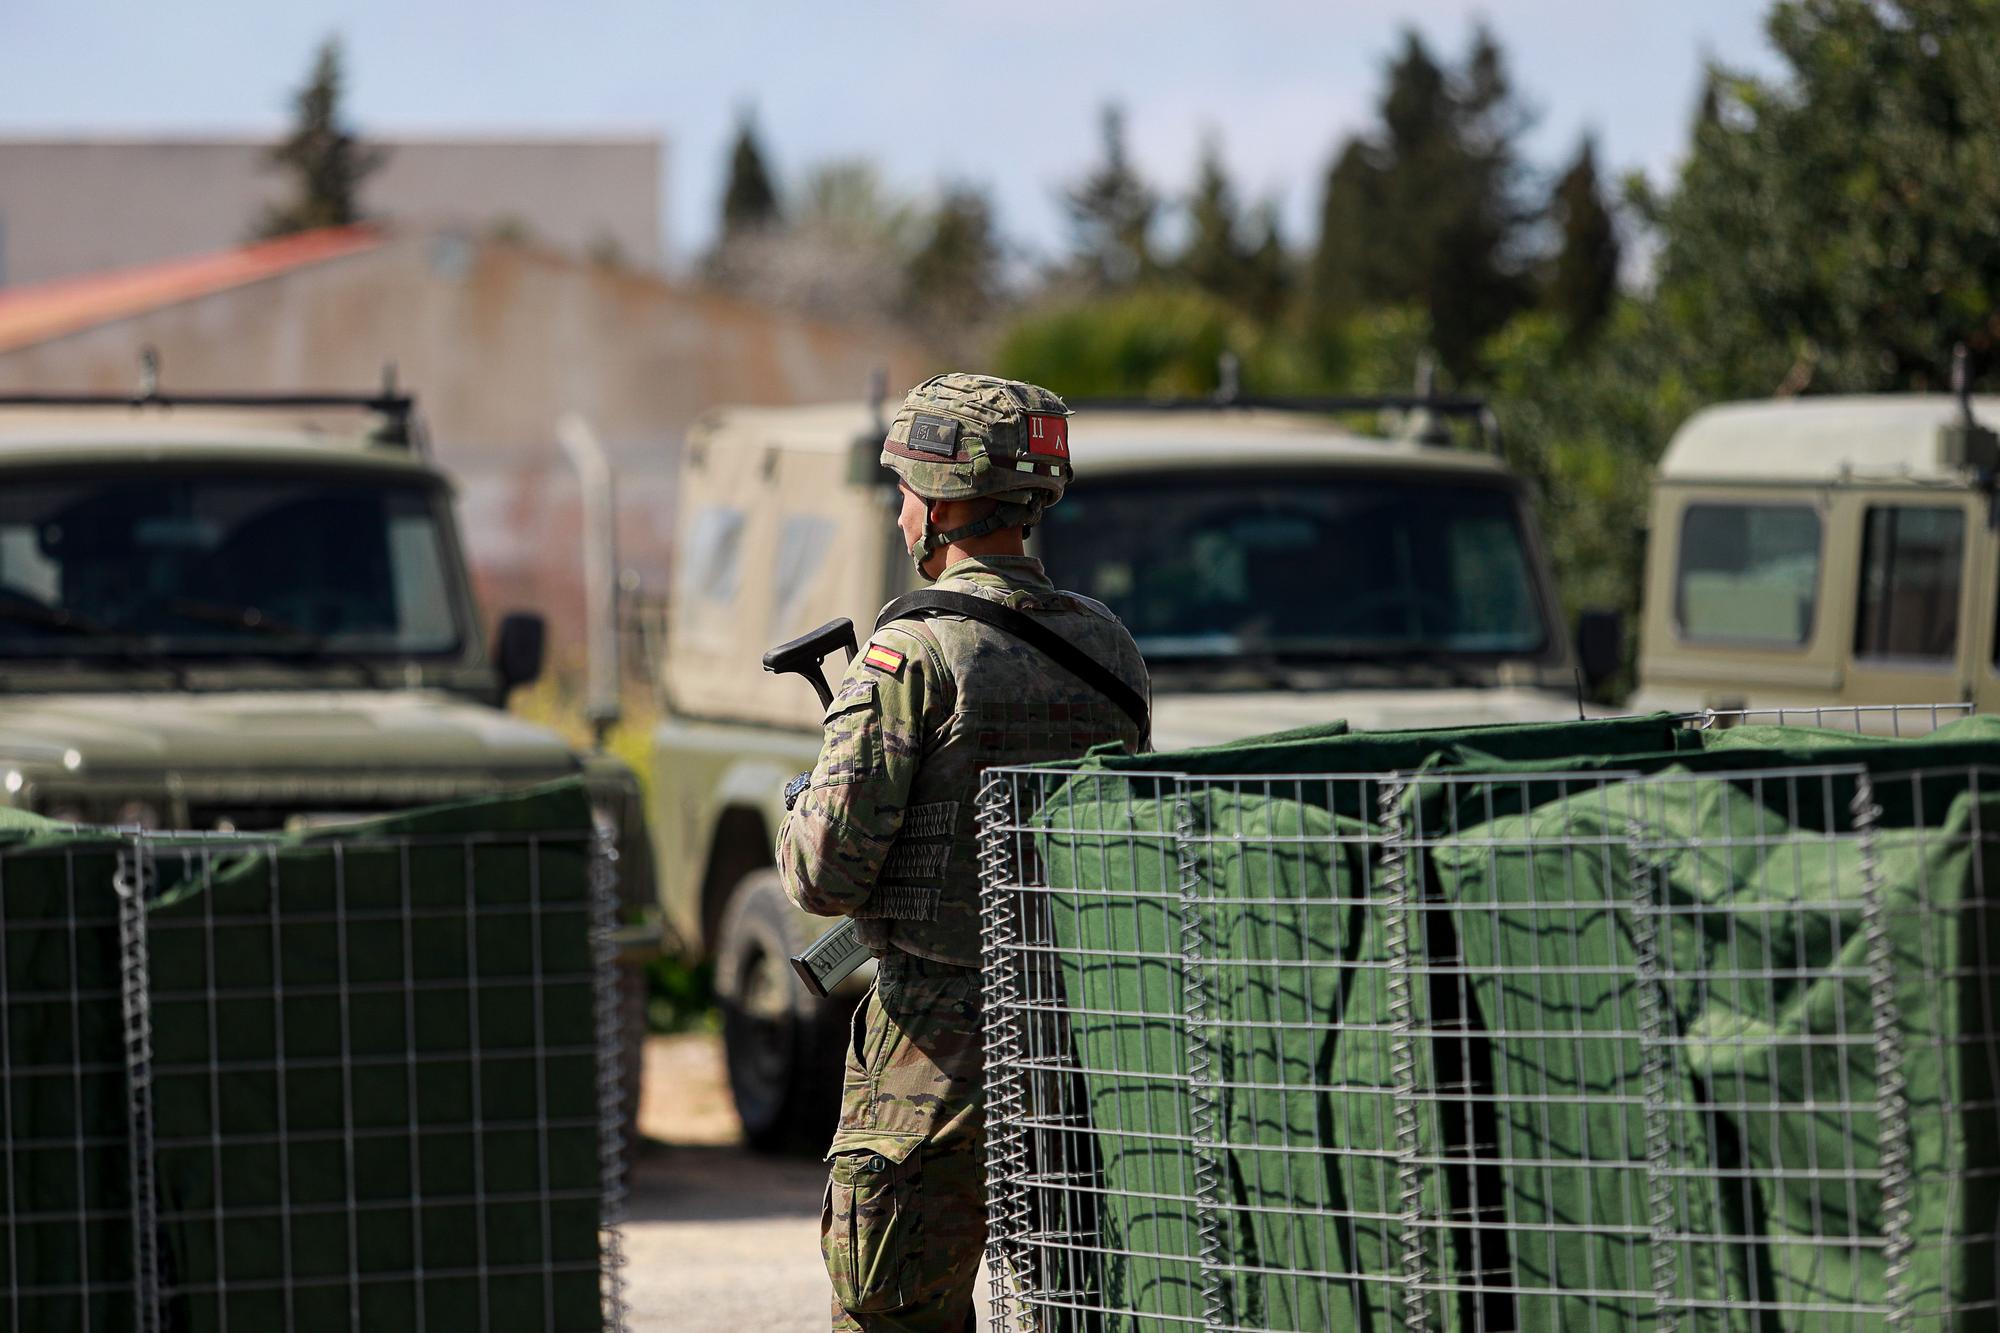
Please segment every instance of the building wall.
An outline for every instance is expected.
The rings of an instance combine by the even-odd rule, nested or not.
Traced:
[[[261,140],[0,140],[0,286],[30,284],[223,249],[249,239],[266,210],[288,192],[288,178],[267,166],[268,143]],[[370,215],[396,223],[506,229],[578,255],[609,247],[631,265],[658,270],[664,261],[661,222],[664,143],[655,136],[566,140],[394,139],[376,141],[389,152],[383,167],[363,186],[362,205]]]
[[[594,426],[619,469],[621,562],[655,590],[667,586],[676,469],[686,428],[705,410],[727,403],[781,404],[862,397],[874,369],[886,370],[893,395],[932,370],[918,350],[891,332],[821,323],[518,245],[447,234],[420,235],[0,354],[0,390],[132,391],[143,346],[158,348],[165,391],[368,390],[377,386],[388,361],[417,399],[440,458],[459,479],[462,515],[488,613],[527,607],[549,614],[558,661],[580,640],[581,536],[576,488],[555,441],[556,421],[578,411]]]

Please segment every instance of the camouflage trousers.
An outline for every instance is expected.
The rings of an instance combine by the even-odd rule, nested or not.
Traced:
[[[829,1179],[822,1214],[822,1247],[834,1293],[832,1326],[836,1333],[968,1333],[974,1326],[973,1289],[986,1235],[980,981],[977,970],[937,963],[893,950],[881,962],[875,987],[856,1015],[847,1061],[840,1121],[828,1153]]]

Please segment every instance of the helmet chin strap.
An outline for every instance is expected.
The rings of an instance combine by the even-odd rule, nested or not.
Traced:
[[[926,573],[924,566],[932,555],[941,548],[1009,527],[1020,526],[1026,529],[1039,517],[1040,504],[999,503],[984,517],[947,532],[939,532],[933,522],[928,501],[925,510],[923,531],[918,543],[910,547],[908,551],[920,576],[933,583],[938,576]]]

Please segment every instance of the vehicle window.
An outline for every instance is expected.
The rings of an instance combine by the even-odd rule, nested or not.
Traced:
[[[1676,605],[1681,634],[1688,639],[1774,645],[1803,645],[1813,626],[1820,559],[1820,519],[1812,507],[1792,504],[1698,503],[1687,506],[1681,526]]]
[[[740,585],[741,573],[742,538],[745,516],[741,510],[722,507],[707,507],[695,514],[683,553],[681,568],[681,590],[683,594],[722,604],[733,603]]]
[[[64,656],[142,652],[153,655],[426,655],[453,652],[461,641],[461,621],[430,490],[418,486],[315,476],[96,475],[14,481],[0,491],[0,656]]]
[[[1206,472],[1077,485],[1042,518],[1038,549],[1056,583],[1103,600],[1121,616],[1150,660],[1215,658],[1244,653],[1329,662],[1408,656],[1536,654],[1550,641],[1514,500],[1508,490],[1450,480],[1389,479],[1289,472],[1228,475]]]
[[[814,627],[800,622],[811,615],[814,589],[813,578],[833,544],[837,528],[832,520],[820,515],[798,514],[788,516],[781,525],[773,573],[773,595],[768,637],[774,642],[789,639]]]
[[[1950,660],[1956,653],[1965,521],[1963,510],[1941,507],[1877,506],[1866,512],[1855,648],[1856,656]]]

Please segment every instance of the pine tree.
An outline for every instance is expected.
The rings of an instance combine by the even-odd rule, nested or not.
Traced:
[[[739,119],[737,136],[731,151],[722,209],[722,239],[726,242],[748,233],[775,225],[782,219],[778,198],[759,143],[752,115],[746,111]]]
[[[1482,27],[1460,71],[1441,66],[1414,32],[1406,32],[1402,51],[1389,67],[1376,132],[1344,144],[1328,174],[1319,244],[1313,261],[1313,312],[1322,321],[1343,319],[1370,305],[1412,305],[1428,313],[1439,354],[1452,373],[1464,378],[1476,369],[1479,345],[1525,304],[1531,294],[1520,244],[1529,216],[1519,203],[1520,175],[1516,145],[1527,123],[1513,96],[1500,47]]]
[[[1617,294],[1621,250],[1614,218],[1604,202],[1594,160],[1594,142],[1586,136],[1574,161],[1558,181],[1552,194],[1550,212],[1562,238],[1549,280],[1545,301],[1565,323],[1573,342],[1588,341],[1608,314]]]
[[[1104,159],[1081,183],[1065,192],[1064,200],[1074,234],[1075,262],[1085,280],[1103,291],[1131,287],[1152,269],[1151,232],[1159,208],[1157,196],[1141,179],[1127,159],[1122,111],[1109,105],[1102,112]]]
[[[359,198],[362,183],[386,161],[386,151],[364,146],[343,123],[341,103],[344,83],[343,54],[338,38],[328,37],[318,49],[307,83],[294,95],[294,124],[287,137],[269,151],[268,162],[294,176],[296,188],[292,198],[269,209],[257,227],[258,236],[275,237],[324,227],[349,225],[363,219]]]
[[[985,194],[970,186],[955,186],[947,190],[928,221],[926,234],[909,261],[907,279],[910,303],[918,320],[962,328],[976,325],[990,313],[1002,296],[1002,250],[991,205]]]
[[[1234,189],[1226,173],[1215,141],[1211,137],[1202,144],[1195,187],[1187,203],[1191,230],[1189,239],[1176,267],[1192,284],[1233,303],[1241,298],[1247,273],[1247,253],[1238,234],[1240,223]]]
[[[1268,326],[1280,317],[1287,303],[1293,283],[1292,263],[1279,229],[1277,205],[1268,201],[1256,208],[1251,229],[1252,240],[1246,256],[1245,271],[1240,302],[1255,319]]]

